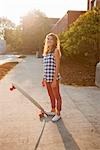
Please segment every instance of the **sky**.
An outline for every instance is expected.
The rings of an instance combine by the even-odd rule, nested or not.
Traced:
[[[20,21],[20,17],[24,16],[25,15],[30,11],[34,10],[34,9],[38,10],[38,9],[46,14],[47,17],[59,18],[63,17],[65,13],[69,10],[87,10],[87,0],[0,0],[0,17],[3,17],[4,16],[11,20],[15,23],[18,24]]]

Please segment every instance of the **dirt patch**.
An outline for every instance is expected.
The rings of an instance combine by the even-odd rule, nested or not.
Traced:
[[[61,63],[61,74],[62,78],[61,83],[69,85],[82,86],[94,86],[95,84],[95,68],[96,70],[95,64],[88,64],[80,63],[74,60],[66,59],[67,60],[62,60]]]
[[[17,64],[19,63],[17,62],[8,62],[10,63],[6,63],[2,65],[0,65],[0,81],[13,67]]]

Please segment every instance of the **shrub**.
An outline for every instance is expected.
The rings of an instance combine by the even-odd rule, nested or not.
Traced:
[[[62,49],[65,56],[72,56],[85,57],[89,58],[94,59],[97,61],[99,60],[100,56],[100,8],[95,8],[92,10],[87,12],[79,17],[69,28],[69,29],[64,32],[63,32],[58,36],[60,36],[61,44]]]

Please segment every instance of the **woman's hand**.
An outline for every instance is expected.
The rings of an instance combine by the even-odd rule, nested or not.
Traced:
[[[42,86],[45,87],[45,80],[43,78],[42,82]]]
[[[51,85],[54,89],[55,88],[57,87],[57,81],[58,80],[54,79]]]

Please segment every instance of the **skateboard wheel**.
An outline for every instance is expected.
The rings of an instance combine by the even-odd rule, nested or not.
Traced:
[[[16,89],[15,86],[12,85],[12,88],[11,86],[10,91],[14,91],[12,90]]]
[[[10,88],[10,91],[14,90],[12,89],[14,88]]]
[[[15,89],[16,89],[14,85],[12,88]]]
[[[40,113],[39,116],[41,118],[45,117],[44,116],[44,113]]]

